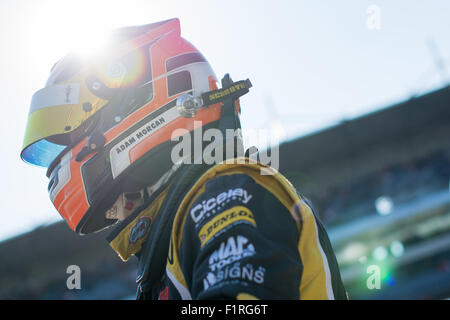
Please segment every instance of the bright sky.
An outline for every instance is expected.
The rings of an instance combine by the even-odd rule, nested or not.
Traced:
[[[254,86],[249,94],[241,99],[243,129],[266,128],[275,122],[280,123],[288,137],[295,137],[374,110],[442,86],[449,79],[447,67],[438,72],[433,61],[433,56],[441,57],[450,66],[449,17],[450,1],[383,1],[347,0],[297,1],[229,0],[177,1],[163,0],[141,1],[133,0],[121,1],[103,0],[87,1],[1,0],[0,5],[0,39],[2,46],[0,53],[0,105],[4,115],[0,119],[2,183],[0,189],[3,199],[0,204],[0,240],[60,219],[48,197],[45,170],[26,165],[19,158],[29,105],[33,93],[44,86],[53,64],[70,50],[80,48],[82,43],[92,44],[109,30],[120,26],[147,24],[175,17],[180,18],[182,35],[196,46],[210,62],[219,78],[228,72],[236,80],[250,78]],[[379,21],[371,9],[379,10]]]

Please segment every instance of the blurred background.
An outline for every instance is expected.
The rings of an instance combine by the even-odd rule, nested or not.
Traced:
[[[180,18],[182,35],[196,46],[210,62],[219,78],[229,72],[234,79],[250,78],[253,84],[252,92],[241,99],[244,136],[246,131],[271,130],[283,138],[279,146],[280,171],[287,176],[301,193],[310,199],[317,215],[327,228],[341,269],[341,274],[351,299],[448,299],[450,294],[450,43],[448,35],[450,31],[450,2],[446,1],[315,1],[168,1],[49,1],[2,0],[0,4],[0,76],[2,116],[0,120],[2,180],[0,210],[0,299],[133,299],[135,295],[136,261],[122,262],[107,244],[105,237],[110,231],[79,237],[72,233],[53,207],[48,197],[45,170],[26,165],[19,158],[31,95],[44,85],[54,63],[68,52],[93,48],[108,31],[121,26],[145,24],[176,17]],[[69,290],[66,285],[68,265],[78,265],[81,270],[81,290]],[[381,282],[374,286],[373,270],[380,271]],[[268,145],[257,145],[262,150]]]

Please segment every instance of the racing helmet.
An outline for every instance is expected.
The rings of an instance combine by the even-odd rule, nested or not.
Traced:
[[[180,36],[180,24],[178,18],[146,25],[121,28],[112,33],[110,40],[101,53],[89,59],[84,59],[74,54],[69,54],[54,65],[45,87],[34,94],[31,103],[21,156],[25,162],[47,168],[48,190],[51,201],[72,230],[79,234],[86,234],[98,231],[116,222],[105,214],[124,191],[135,191],[157,179],[171,167],[170,151],[173,144],[172,135],[175,129],[182,128],[191,133],[200,122],[202,126],[216,125],[221,116],[222,102],[213,100],[224,94],[205,96],[208,92],[217,92],[217,79],[208,61],[193,45]],[[203,108],[197,108],[196,99],[203,94],[209,105]],[[233,109],[240,111],[238,104]]]

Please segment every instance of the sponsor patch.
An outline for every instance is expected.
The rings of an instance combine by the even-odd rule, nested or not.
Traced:
[[[243,265],[239,261],[229,266],[214,272],[210,270],[203,280],[203,290],[207,290],[211,287],[218,287],[223,286],[229,284],[234,284],[239,283],[242,285],[248,285],[249,283],[253,283],[259,285],[263,284],[265,279],[265,275],[266,269],[261,266],[255,266],[250,263]]]
[[[221,213],[216,216],[202,227],[198,235],[202,246],[204,245],[215,236],[218,235],[228,228],[229,226],[240,223],[247,223],[256,226],[256,222],[252,213],[248,208],[241,206],[236,206]]]
[[[219,248],[212,253],[209,258],[209,271],[204,278],[203,281],[204,291],[214,286],[215,287],[238,282],[261,284],[264,282],[265,272],[265,268],[260,265],[256,266],[251,263],[247,263],[243,264],[243,259],[254,256],[256,252],[254,245],[244,236],[239,235],[230,237],[225,241],[221,243]]]
[[[151,219],[148,217],[141,217],[136,223],[130,231],[129,238],[130,243],[134,244],[140,239],[144,237],[148,231],[151,223]]]
[[[219,248],[212,253],[209,258],[209,268],[213,271],[223,268],[223,267],[241,259],[255,255],[255,248],[253,244],[244,236],[239,235],[236,237],[232,236],[225,241],[221,243]]]
[[[238,201],[246,204],[252,199],[252,195],[246,190],[242,188],[235,188],[221,193],[216,196],[211,198],[207,200],[204,200],[191,209],[190,214],[192,219],[196,225],[196,227],[201,224],[204,219],[212,214],[215,214],[216,211],[222,209],[225,205],[231,201]]]

